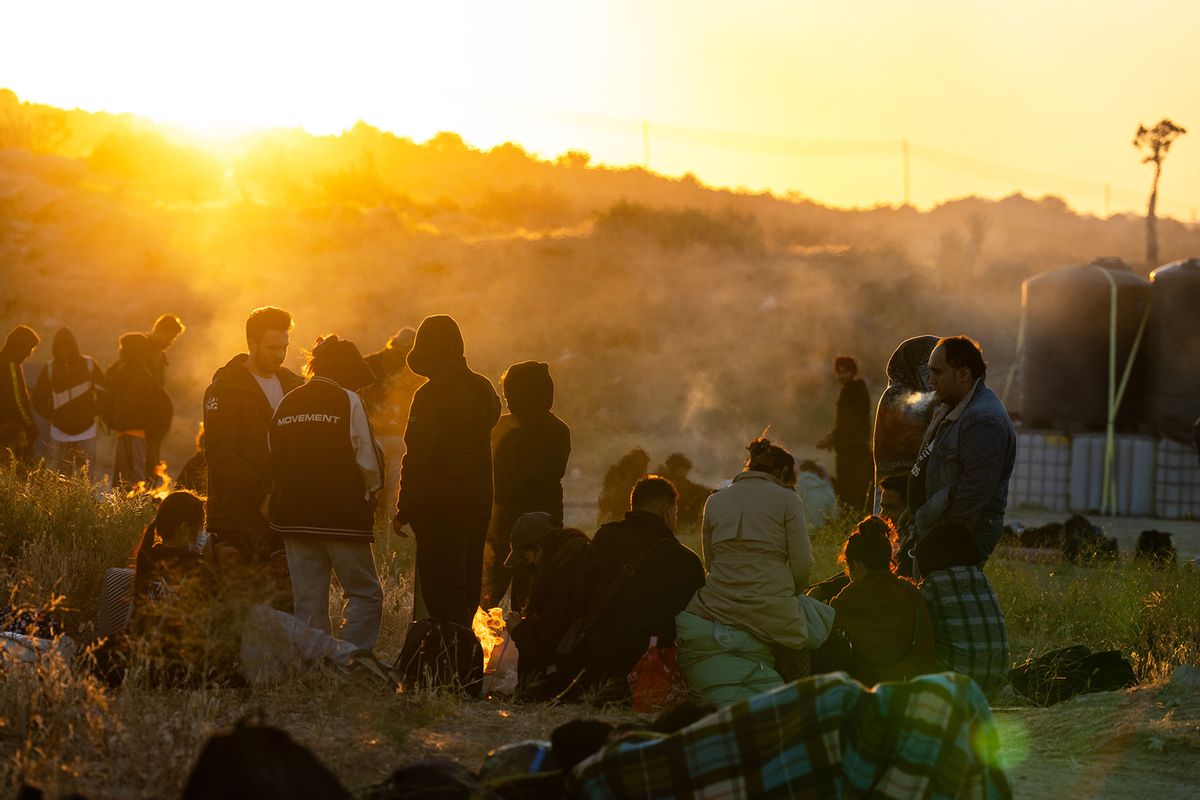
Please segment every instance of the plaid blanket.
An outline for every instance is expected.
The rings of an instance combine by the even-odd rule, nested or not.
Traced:
[[[920,586],[932,620],[936,655],[942,667],[971,676],[989,697],[1006,684],[1009,667],[1008,641],[1005,620],[996,595],[982,569],[976,566],[955,566],[924,577]]]
[[[672,735],[620,739],[580,764],[568,777],[571,796],[600,800],[623,798],[703,798],[707,800],[749,800],[753,798],[926,798],[933,800],[1011,798],[1011,788],[999,760],[999,741],[986,699],[969,677],[948,673],[921,677],[905,684],[880,684],[870,691],[841,672],[805,679],[730,706]]]

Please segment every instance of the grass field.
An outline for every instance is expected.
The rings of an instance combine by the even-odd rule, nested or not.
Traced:
[[[156,689],[135,672],[121,689],[112,689],[61,659],[46,657],[33,664],[6,663],[0,675],[0,791],[7,797],[22,781],[40,785],[52,796],[76,790],[88,797],[143,798],[176,796],[206,736],[250,715],[279,726],[310,747],[355,791],[380,781],[403,762],[435,754],[455,758],[474,769],[489,749],[512,740],[546,736],[556,725],[581,715],[628,719],[628,712],[587,707],[522,706],[503,699],[468,701],[442,695],[388,693],[321,669],[269,687]],[[993,559],[988,569],[1007,616],[1014,660],[1067,644],[1118,649],[1128,656],[1147,689],[1086,698],[1051,709],[1007,708],[996,711],[1020,796],[1135,796],[1148,786],[1164,797],[1186,785],[1186,766],[1200,756],[1200,708],[1195,689],[1183,694],[1165,682],[1175,665],[1200,665],[1200,576],[1195,569],[1153,570],[1128,563],[1070,566]],[[153,510],[148,499],[97,499],[88,485],[43,471],[24,476],[0,470],[0,578],[10,590],[13,606],[55,607],[72,638],[84,646],[93,638],[103,568],[128,564],[130,549]],[[411,542],[382,534],[376,547],[386,593],[384,628],[377,651],[386,662],[397,655],[411,612]],[[813,533],[818,577],[836,572],[836,548],[853,520],[847,516]],[[695,547],[694,532],[680,537]]]

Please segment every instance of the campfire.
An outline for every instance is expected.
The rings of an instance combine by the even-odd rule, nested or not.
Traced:
[[[504,613],[502,609],[497,607],[486,611],[481,608],[477,608],[472,625],[473,630],[481,645],[484,655],[485,673],[495,672],[497,661],[503,650],[502,646],[508,638],[505,630]]]
[[[161,481],[157,487],[149,487],[146,481],[139,481],[135,483],[126,496],[131,497],[142,495],[147,495],[160,500],[164,499],[170,492],[173,481],[167,470],[167,465],[165,461],[160,461],[155,468],[155,473]]]

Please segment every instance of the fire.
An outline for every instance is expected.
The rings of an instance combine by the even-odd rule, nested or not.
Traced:
[[[146,480],[135,483],[126,496],[130,497],[145,494],[160,500],[165,498],[170,492],[173,481],[167,470],[167,463],[161,460],[155,468],[155,473],[161,481],[156,488],[148,488]]]
[[[486,611],[481,608],[477,608],[472,625],[473,631],[480,642],[484,656],[485,672],[494,672],[495,666],[492,662],[493,654],[498,654],[498,649],[506,639],[505,630],[504,613],[502,609],[497,607]]]

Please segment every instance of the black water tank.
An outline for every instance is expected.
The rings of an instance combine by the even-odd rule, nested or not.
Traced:
[[[1152,303],[1148,343],[1147,416],[1161,434],[1177,437],[1187,434],[1200,414],[1200,257],[1165,265],[1151,273]]]
[[[1108,411],[1111,295],[1115,284],[1118,304],[1116,381],[1118,386],[1140,324],[1150,304],[1150,284],[1119,259],[1103,258],[1089,264],[1044,272],[1025,281],[1022,288],[1022,311],[1026,330],[1021,363],[1020,416],[1027,428],[1073,432],[1105,429]],[[1145,344],[1143,340],[1116,420],[1121,429],[1136,429],[1143,421],[1145,390]]]

